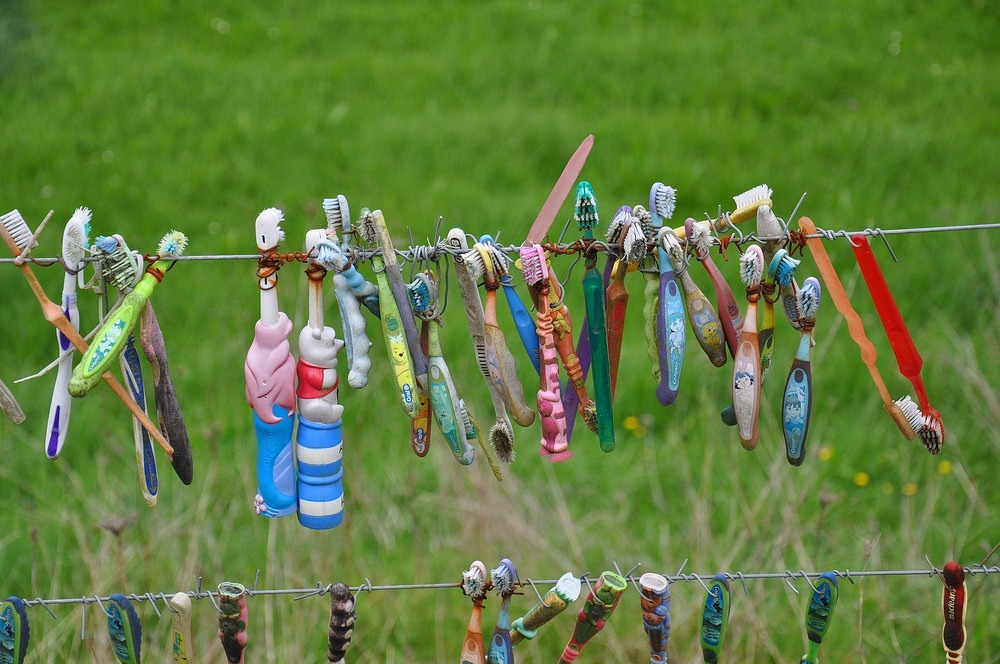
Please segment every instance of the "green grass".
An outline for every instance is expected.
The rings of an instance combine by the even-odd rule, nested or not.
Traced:
[[[588,132],[597,138],[583,176],[594,184],[605,224],[618,205],[644,202],[651,182],[662,180],[678,188],[678,217],[701,217],[760,181],[774,187],[776,213],[787,218],[802,192],[809,192],[801,211],[825,229],[896,228],[996,222],[1000,205],[997,10],[988,3],[853,2],[826,9],[776,3],[554,3],[550,2],[428,3],[89,3],[78,6],[16,0],[0,5],[0,213],[17,207],[32,225],[56,211],[36,254],[55,255],[62,223],[79,204],[94,208],[94,234],[123,233],[132,247],[151,252],[162,233],[178,227],[191,237],[190,253],[253,253],[250,227],[258,211],[274,204],[286,211],[289,247],[297,248],[306,229],[324,224],[319,203],[344,192],[356,215],[362,206],[384,210],[397,243],[431,237],[437,222],[519,243],[570,153]],[[181,486],[161,454],[161,505],[148,510],[137,491],[129,419],[105,388],[74,404],[70,441],[57,463],[46,460],[40,447],[52,377],[12,387],[30,419],[19,427],[0,421],[0,494],[10,505],[0,518],[0,592],[29,598],[193,589],[195,575],[210,589],[226,579],[273,588],[329,583],[457,582],[471,560],[513,559],[523,580],[614,568],[692,572],[926,568],[952,559],[975,566],[998,541],[999,381],[1000,271],[994,232],[892,236],[897,265],[873,242],[924,361],[927,387],[947,426],[948,442],[940,459],[901,438],[882,408],[839,313],[824,299],[818,318],[810,455],[801,469],[784,461],[777,406],[798,335],[779,319],[773,375],[766,387],[759,449],[748,455],[718,418],[729,376],[689,348],[678,403],[664,410],[655,400],[641,330],[641,279],[634,279],[617,407],[618,448],[606,455],[580,426],[571,463],[553,466],[536,458],[538,425],[517,433],[518,457],[499,486],[482,463],[459,468],[436,435],[428,458],[416,459],[408,449],[406,420],[395,406],[377,325],[371,383],[360,393],[343,386],[347,516],[340,529],[311,533],[289,518],[273,523],[252,515],[255,443],[241,369],[259,310],[252,263],[180,263],[153,295],[195,452],[195,485]],[[903,576],[843,582],[835,622],[820,652],[825,661],[925,661],[940,657],[940,580]],[[458,589],[363,593],[351,659],[358,662],[441,661],[458,656],[470,605]],[[809,586],[799,581],[747,581],[748,597],[736,584],[725,657],[746,662],[794,661],[807,648],[803,622]],[[250,660],[323,661],[328,599],[279,596],[250,599]],[[15,267],[0,264],[0,376],[8,384],[52,360],[53,336]],[[55,606],[56,621],[32,607],[32,653],[35,661],[107,661],[110,645],[97,608],[88,608],[85,641],[80,641],[80,606]],[[475,366],[453,276],[443,335],[446,356],[474,415],[489,423],[489,399]],[[583,661],[644,661],[638,595],[629,589],[607,627],[580,656]],[[980,575],[969,579],[968,661],[999,661],[998,582]],[[845,240],[827,244],[880,355],[879,366],[896,397],[907,392]],[[695,661],[703,590],[698,583],[674,583],[670,661]],[[554,661],[572,631],[572,609],[517,651],[521,661]],[[213,607],[203,600],[195,605],[197,658],[221,658]],[[305,278],[287,265],[279,285],[283,307],[299,326],[305,320]],[[146,657],[165,662],[170,625],[142,603]],[[569,306],[582,321],[578,265],[570,278]],[[60,274],[35,268],[51,296],[58,293]],[[99,524],[134,514],[118,539]],[[737,291],[735,250],[721,266]],[[96,321],[92,296],[82,297],[85,326]],[[513,603],[518,616],[534,602],[530,589]],[[490,598],[484,618],[490,632],[500,602]],[[515,349],[529,400],[531,371]],[[799,275],[817,274],[807,251]]]

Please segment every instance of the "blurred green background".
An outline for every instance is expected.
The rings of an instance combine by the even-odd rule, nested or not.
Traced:
[[[678,189],[678,221],[730,208],[732,196],[764,181],[774,189],[774,211],[786,219],[804,191],[802,213],[826,229],[903,228],[996,223],[1000,209],[998,8],[990,2],[847,2],[825,7],[802,3],[498,2],[68,3],[4,0],[0,4],[0,213],[17,207],[33,227],[53,209],[36,256],[58,254],[62,224],[80,204],[93,208],[93,234],[122,233],[133,248],[152,253],[161,234],[176,227],[190,236],[189,254],[253,254],[252,223],[261,208],[283,208],[288,251],[300,248],[306,229],[325,226],[321,199],[343,192],[356,215],[363,206],[383,209],[398,246],[431,240],[437,223],[519,244],[571,152],[588,133],[597,138],[583,174],[595,187],[605,224],[619,205],[645,203],[651,182],[663,181]],[[578,426],[572,461],[555,466],[537,458],[538,425],[516,432],[518,457],[499,486],[483,463],[458,467],[436,433],[428,458],[413,457],[374,320],[371,381],[360,393],[343,384],[346,518],[335,531],[309,532],[290,518],[272,522],[253,515],[255,441],[241,371],[259,309],[253,262],[180,262],[153,296],[195,453],[195,484],[183,487],[161,454],[160,505],[148,510],[137,489],[129,417],[106,388],[74,403],[70,439],[58,462],[46,460],[41,444],[53,377],[12,385],[54,358],[54,335],[15,267],[0,263],[0,374],[29,415],[22,426],[1,420],[0,592],[30,598],[188,590],[229,580],[269,588],[457,581],[472,560],[514,559],[522,581],[613,569],[710,574],[726,571],[921,569],[953,560],[975,567],[1000,540],[997,335],[1000,283],[995,230],[893,235],[894,264],[880,241],[872,244],[918,347],[931,400],[944,417],[948,440],[939,458],[901,437],[884,411],[842,319],[827,299],[820,306],[814,355],[814,406],[807,462],[794,469],[783,459],[779,393],[799,336],[779,316],[773,376],[764,389],[759,448],[748,454],[719,419],[731,366],[718,371],[689,343],[679,400],[667,409],[656,402],[641,329],[641,279],[634,277],[616,414],[618,448],[608,455]],[[941,659],[940,579],[890,576],[841,583],[840,605],[822,651],[828,661],[896,662]],[[441,661],[458,657],[471,603],[457,589],[362,594],[351,661]],[[725,656],[734,661],[793,661],[807,648],[803,618],[811,589],[800,579],[736,585]],[[250,599],[249,660],[324,661],[328,601],[277,596]],[[56,620],[30,607],[35,661],[108,661],[110,650],[98,609],[87,608],[86,639],[80,641],[81,606],[55,606]],[[968,579],[968,661],[1000,661],[999,585],[993,576]],[[638,595],[629,589],[605,630],[580,654],[580,661],[646,661]],[[879,365],[894,397],[908,393],[845,239],[826,245],[879,353]],[[489,404],[453,287],[443,335],[446,356],[473,414],[488,423]],[[704,589],[697,582],[673,583],[671,661],[696,661]],[[579,602],[516,652],[521,661],[554,661],[569,637]],[[213,606],[204,600],[194,606],[196,661],[221,658]],[[141,603],[147,661],[169,661],[170,620]],[[281,271],[280,302],[298,328],[305,323],[305,276],[290,264]],[[580,266],[571,275],[567,301],[581,322]],[[55,300],[63,277],[55,268],[34,270]],[[734,251],[715,258],[738,293]],[[514,347],[527,396],[534,396],[531,367]],[[83,294],[84,327],[96,324],[96,297]],[[513,599],[516,616],[535,603],[531,588]],[[484,631],[491,633],[499,600],[486,604]],[[798,277],[818,274],[807,250]],[[340,321],[332,296],[327,321]],[[694,277],[710,294],[703,270]]]

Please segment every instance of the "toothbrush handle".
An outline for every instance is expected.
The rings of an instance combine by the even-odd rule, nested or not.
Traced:
[[[690,275],[685,272],[678,275],[684,291],[684,300],[687,314],[691,321],[692,329],[699,344],[714,366],[719,367],[725,365],[728,357],[720,320],[712,304],[693,280]]]
[[[517,293],[510,275],[505,275],[499,280],[504,289],[507,304],[519,336],[529,358],[537,373],[541,372],[539,357],[539,339],[536,332],[535,324],[525,305]]]
[[[551,315],[549,311],[547,294],[539,297],[539,305],[537,325],[537,336],[539,341],[541,365],[540,382],[536,405],[541,418],[542,436],[540,454],[549,456],[550,461],[560,461],[570,458],[573,454],[568,449],[568,412],[564,410],[563,397],[559,380],[559,366],[553,338]],[[575,410],[571,412],[575,418]]]
[[[482,615],[483,603],[481,599],[475,599],[474,603],[461,653],[461,664],[486,664],[486,652],[482,632]]]
[[[950,560],[944,567],[944,584],[942,596],[942,606],[944,621],[942,632],[942,641],[948,664],[961,664],[966,643],[965,613],[967,606],[967,590],[964,570],[960,564]]]
[[[170,598],[169,605],[173,612],[172,626],[173,630],[171,649],[172,653],[172,661],[176,664],[189,662],[193,653],[189,654],[189,644],[191,644],[191,617],[192,605],[191,598],[185,593],[177,593]]]
[[[73,367],[73,354],[67,354],[59,362],[46,428],[45,452],[48,457],[54,459],[59,455],[65,442],[69,423],[72,402],[68,387]],[[76,294],[63,292],[63,312],[74,328],[79,329],[80,320]],[[71,341],[58,329],[56,335],[60,354],[71,348]]]
[[[136,456],[142,493],[148,506],[153,507],[157,505],[158,487],[158,478],[156,462],[151,441],[148,434],[139,421],[133,418],[133,430]],[[141,409],[147,412],[142,371],[137,350],[134,343],[134,335],[129,334],[126,344],[119,358],[123,377],[134,399]]]
[[[584,299],[587,316],[586,328],[588,333],[589,345],[592,358],[592,369],[598,424],[598,435],[601,449],[606,452],[614,451],[615,443],[615,435],[605,310],[604,282],[596,270],[591,268],[586,271],[583,282]]]
[[[315,530],[334,529],[342,523],[344,508],[343,469],[343,446],[342,417],[331,423],[313,422],[304,417],[301,412],[297,415],[298,423],[296,434],[295,456],[297,463],[297,519],[302,526]]]
[[[418,384],[418,413],[410,420],[410,437],[411,447],[417,457],[425,457],[429,450],[431,419],[431,404],[428,391],[429,385],[425,382],[426,389]],[[423,321],[421,326],[420,339],[421,351],[426,358],[428,352],[428,345],[429,325],[434,324],[428,321]]]
[[[760,394],[760,353],[755,325],[750,324],[751,317],[755,315],[753,303],[748,309],[748,321],[744,326],[734,360],[734,367],[732,389],[732,400],[741,442],[744,448],[751,451],[756,448],[759,436],[757,424]]]
[[[921,408],[925,412],[930,409],[929,402],[923,382],[920,375],[923,361],[915,345],[878,263],[864,234],[859,233],[851,237],[853,250],[861,271],[896,358],[901,374],[910,380],[918,396]]]
[[[429,356],[428,378],[429,382],[429,394],[432,405],[432,410],[448,446],[459,463],[463,465],[470,465],[475,457],[475,448],[468,443],[464,434],[464,426],[460,413],[459,400],[450,371],[443,358],[432,349]]]
[[[811,414],[812,396],[812,377],[810,356],[811,335],[803,333],[797,354],[790,368],[783,393],[782,406],[782,428],[788,462],[794,466],[799,466],[803,463],[806,452],[806,442]]]
[[[359,297],[356,290],[352,287],[349,275],[345,272],[333,276],[334,287],[343,325],[343,334],[349,367],[348,384],[355,389],[361,389],[367,385],[371,362],[369,354],[372,343],[367,334],[367,323],[360,309]],[[371,286],[352,268],[355,278],[354,283]]]
[[[580,399],[576,390],[567,385],[562,391],[562,407],[566,416],[567,428],[567,443],[571,441],[577,415],[580,409]],[[577,339],[576,349],[582,375],[585,382],[591,363],[590,344],[586,329],[581,329]]]
[[[110,597],[106,611],[110,639],[113,652],[118,661],[124,664],[138,664],[141,660],[142,630],[141,622],[130,600],[117,592]]]
[[[490,365],[507,410],[517,424],[524,427],[530,426],[534,422],[535,413],[525,402],[523,388],[517,375],[516,364],[497,321],[496,310],[496,289],[487,287],[484,330],[486,337],[487,359]]]
[[[514,664],[514,658],[510,630],[510,612],[511,596],[507,596],[503,600],[491,640],[487,660],[487,664]]]
[[[765,384],[772,365],[774,344],[774,325],[775,319],[773,302],[769,301],[765,299],[762,323],[758,334],[758,338],[761,355],[760,369],[761,373],[761,387]]]
[[[619,272],[606,290],[607,318],[607,332],[612,398],[613,400],[616,391],[623,339],[623,332],[629,296],[628,291],[624,284],[624,277],[627,271],[627,267],[623,263],[619,265]]]
[[[553,318],[556,348],[566,370],[570,381],[579,399],[579,409],[581,413],[592,404],[586,388],[584,373],[581,360],[574,347],[572,335],[573,331],[572,319],[567,306],[563,303],[553,310],[551,306],[562,297],[561,288],[555,280],[554,276],[550,276],[551,287],[549,292],[550,308]]]
[[[715,290],[718,307],[718,311],[727,344],[731,354],[735,357],[744,323],[737,303],[734,294],[712,259],[706,254],[704,258],[700,259],[708,274]]]
[[[664,265],[669,266],[669,256],[660,248],[660,271],[658,287],[658,305],[656,313],[657,346],[660,377],[656,392],[658,401],[664,406],[671,405],[677,398],[686,342],[685,338],[684,311],[678,284],[672,268],[664,269]]]
[[[643,314],[644,318],[644,333],[647,344],[647,356],[654,380],[659,383],[661,379],[661,372],[657,334],[656,318],[659,307],[659,282],[656,275],[649,273],[643,273],[645,281]]]
[[[0,380],[0,410],[7,414],[15,424],[20,424],[26,419],[23,410],[17,400],[4,383]]]
[[[407,416],[411,418],[416,414],[418,407],[416,386],[412,356],[409,351],[399,309],[389,287],[389,282],[382,270],[377,275],[380,296],[381,326],[391,366],[393,367],[400,403]]]

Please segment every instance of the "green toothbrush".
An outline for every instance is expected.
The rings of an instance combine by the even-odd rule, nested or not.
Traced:
[[[838,584],[836,575],[830,571],[822,573],[814,587],[814,592],[810,600],[805,621],[809,641],[807,654],[802,657],[800,664],[818,664],[818,651],[823,639],[827,633],[838,600]]]

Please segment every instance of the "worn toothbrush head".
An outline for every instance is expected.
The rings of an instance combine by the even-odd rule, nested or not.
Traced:
[[[750,246],[741,256],[739,262],[740,272],[740,279],[747,287],[748,293],[759,289],[763,273],[763,254],[762,249],[755,244]]]
[[[908,395],[894,401],[899,408],[908,424],[919,437],[922,443],[931,454],[935,455],[940,453],[944,439],[944,427],[939,413],[935,410],[925,413],[922,408]]]
[[[763,205],[772,206],[771,194],[773,190],[765,184],[761,184],[732,198],[737,208],[727,216],[729,223],[734,224],[739,223],[748,219],[756,214],[759,208]]]
[[[285,239],[285,234],[280,225],[284,218],[283,213],[279,208],[271,207],[264,210],[259,214],[256,220],[256,239],[258,250],[262,251],[273,250]]]
[[[0,222],[5,228],[20,252],[26,249],[37,246],[37,242],[32,242],[33,235],[26,222],[18,210],[14,209],[0,217]]]
[[[339,194],[336,198],[328,198],[324,199],[322,204],[328,225],[327,230],[328,234],[342,234],[345,230],[350,230],[350,212],[348,203],[346,197]]]
[[[774,255],[768,266],[767,273],[767,279],[770,284],[776,282],[782,286],[789,286],[792,282],[796,269],[801,261],[792,257],[785,249],[779,249]]]
[[[685,269],[686,265],[686,254],[683,247],[671,228],[662,228],[659,235],[661,245],[668,255],[675,271],[679,273]]]
[[[627,223],[632,216],[631,207],[626,205],[619,208],[609,224],[605,234],[605,240],[607,244],[620,244],[621,239]]]
[[[180,231],[172,230],[163,236],[158,246],[158,255],[162,258],[179,258],[184,252],[188,243],[188,239],[186,235]]]
[[[103,259],[100,264],[101,273],[105,281],[111,284],[120,291],[127,291],[135,287],[142,276],[143,259],[139,252],[130,250],[121,235],[110,236],[98,236],[95,240],[94,245],[95,253]]]
[[[491,580],[493,588],[499,596],[506,598],[513,594],[515,588],[516,570],[513,562],[507,558],[503,558],[500,562],[497,568],[490,570]]]
[[[487,595],[488,586],[486,581],[487,577],[487,569],[484,563],[478,560],[474,560],[467,571],[463,572],[461,586],[463,593],[474,600],[483,598]]]
[[[810,329],[814,325],[817,311],[819,306],[821,294],[821,288],[819,280],[814,277],[808,277],[796,295],[796,305],[798,310],[800,323],[804,329]]]
[[[657,182],[652,185],[649,196],[650,211],[652,215],[652,221],[655,226],[662,225],[664,219],[671,219],[676,205],[676,193],[675,189],[660,182]]]
[[[525,283],[531,286],[535,286],[548,280],[548,271],[545,258],[545,252],[541,245],[522,246],[520,250],[520,255],[523,274]]]
[[[429,274],[425,272],[416,275],[414,280],[407,286],[407,290],[413,312],[420,320],[436,320],[439,315],[438,302],[438,282]]]
[[[367,208],[362,208],[359,220],[358,221],[360,234],[364,240],[368,245],[373,247],[378,246],[378,235],[376,227],[375,216],[376,213]]]
[[[637,262],[643,259],[647,252],[646,238],[642,229],[641,224],[637,218],[632,215],[627,223],[622,242],[622,245],[626,262],[633,263]]]
[[[578,228],[582,231],[592,230],[599,222],[597,203],[593,189],[590,183],[586,181],[582,181],[578,183],[576,190],[576,201],[574,211],[574,219],[578,225]]]
[[[84,254],[89,245],[89,236],[91,229],[91,222],[92,214],[90,209],[85,207],[78,207],[67,223],[63,233],[62,256],[68,267],[75,269],[83,259]]]
[[[498,419],[495,424],[491,427],[489,434],[490,441],[496,453],[497,459],[502,462],[510,465],[515,460],[514,437],[512,427],[506,419]]]
[[[698,222],[689,217],[685,222],[685,233],[691,244],[694,248],[696,257],[702,261],[708,254],[713,244],[713,239],[710,222],[706,221]]]

